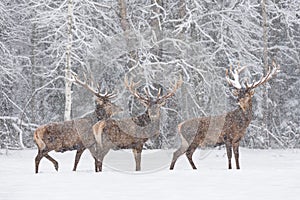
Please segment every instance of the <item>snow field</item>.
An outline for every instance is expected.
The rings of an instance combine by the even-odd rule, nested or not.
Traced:
[[[168,170],[169,165],[172,158],[172,150],[145,150],[142,154],[142,172],[134,172],[135,165],[132,152],[128,150],[110,151],[105,158],[103,172],[99,173],[94,173],[94,162],[88,151],[83,154],[78,166],[78,172],[72,171],[76,151],[63,153],[50,153],[59,163],[60,171],[56,172],[51,162],[43,158],[40,164],[40,174],[34,174],[34,159],[38,150],[9,151],[7,156],[4,151],[0,156],[0,200],[32,200],[41,199],[45,200],[90,199],[143,199],[179,199],[231,199],[282,199],[286,200],[298,199],[300,194],[300,150],[295,149],[281,150],[259,150],[240,148],[240,158],[241,170],[228,170],[225,149],[217,150],[197,150],[193,157],[198,170],[192,170],[185,156],[179,158],[173,171]]]

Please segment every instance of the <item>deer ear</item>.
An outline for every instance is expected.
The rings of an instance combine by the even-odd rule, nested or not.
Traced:
[[[250,92],[251,98],[254,94],[254,90],[251,90]]]
[[[239,90],[235,89],[232,91],[232,93],[234,96],[238,96],[239,94]]]

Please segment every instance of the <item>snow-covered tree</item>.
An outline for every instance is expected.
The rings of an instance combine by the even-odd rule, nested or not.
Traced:
[[[162,110],[162,133],[159,139],[148,143],[146,147],[169,147],[176,144],[176,128],[178,123],[188,118],[221,114],[233,109],[237,105],[225,80],[225,69],[232,65],[248,66],[241,77],[256,80],[265,73],[267,67],[274,59],[281,67],[281,72],[263,88],[257,88],[253,107],[254,117],[243,142],[243,146],[264,148],[269,147],[300,147],[299,121],[300,111],[299,101],[300,73],[299,65],[300,17],[298,0],[252,0],[248,1],[238,0],[234,1],[224,0],[171,0],[167,1],[157,0],[107,0],[103,1],[89,0],[2,0],[0,4],[0,54],[2,58],[0,62],[0,108],[2,117],[17,117],[10,122],[22,119],[25,124],[43,124],[52,121],[58,121],[79,116],[92,109],[94,105],[91,97],[82,89],[69,83],[69,69],[81,76],[84,72],[95,84],[100,80],[103,89],[119,91],[116,102],[124,108],[123,116],[134,116],[143,111],[143,106],[136,104],[124,86],[125,75],[141,82],[141,87],[149,87],[154,91],[161,87],[164,93],[173,81],[182,75],[184,83],[176,95]],[[13,136],[9,143],[20,143],[20,137]],[[5,123],[1,122],[1,127],[7,126],[9,120],[5,119]],[[10,124],[6,130],[17,130]],[[23,142],[31,136],[24,133]]]

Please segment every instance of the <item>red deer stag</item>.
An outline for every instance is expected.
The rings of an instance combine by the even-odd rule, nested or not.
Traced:
[[[270,80],[279,70],[279,67],[273,63],[272,69],[270,68],[266,75],[258,81],[251,84],[245,83],[245,87],[242,87],[239,80],[239,74],[244,68],[235,69],[233,72],[231,67],[230,72],[233,79],[229,78],[228,70],[226,70],[226,79],[229,85],[236,89],[232,92],[237,98],[239,106],[237,109],[220,116],[213,116],[189,119],[183,122],[178,125],[178,132],[181,138],[181,145],[179,149],[174,152],[172,161],[169,169],[172,170],[179,156],[185,153],[193,169],[197,169],[192,159],[192,156],[194,152],[199,145],[205,146],[205,142],[210,142],[210,144],[225,144],[228,158],[228,168],[231,169],[232,148],[234,153],[236,164],[236,168],[240,170],[239,159],[239,143],[245,134],[246,130],[252,119],[252,98],[254,94],[254,89]]]
[[[37,145],[38,149],[38,153],[35,159],[35,172],[38,173],[39,166],[40,160],[44,157],[51,161],[54,165],[56,170],[58,170],[58,162],[49,155],[48,153],[53,150],[57,152],[62,152],[62,153],[66,151],[77,150],[74,164],[73,171],[76,171],[77,165],[84,150],[88,148],[95,159],[95,168],[97,161],[95,155],[95,146],[96,142],[92,133],[92,126],[98,121],[103,119],[107,119],[115,113],[120,111],[121,109],[110,101],[115,95],[106,91],[104,95],[100,93],[100,86],[98,86],[98,91],[95,90],[85,82],[78,79],[77,76],[73,76],[76,83],[82,86],[96,96],[95,102],[96,106],[94,112],[88,114],[81,118],[76,119],[68,121],[60,122],[55,122],[44,125],[38,127],[34,133],[34,140]]]
[[[161,96],[161,90],[159,89],[156,97],[151,96],[149,90],[145,89],[147,96],[145,96],[137,92],[134,88],[137,84],[131,81],[129,85],[127,78],[125,78],[125,85],[131,93],[135,97],[147,108],[144,114],[138,117],[134,118],[129,118],[117,120],[118,119],[111,119],[99,121],[98,123],[93,126],[93,131],[100,150],[98,153],[98,171],[102,171],[102,163],[105,156],[109,151],[109,150],[114,148],[127,149],[133,149],[134,156],[136,165],[136,171],[141,171],[141,155],[144,143],[150,138],[159,136],[160,114],[160,109],[167,99],[173,96],[182,83],[182,79],[176,82],[171,90],[165,95]]]

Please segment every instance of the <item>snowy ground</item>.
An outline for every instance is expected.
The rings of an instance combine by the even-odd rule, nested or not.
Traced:
[[[227,170],[227,160],[224,149],[216,150],[196,151],[193,158],[199,170],[192,170],[185,156],[181,157],[175,165],[175,170],[169,172],[168,168],[173,151],[144,151],[142,159],[142,172],[134,172],[134,161],[131,151],[111,151],[104,160],[105,165],[102,173],[95,173],[93,161],[88,151],[84,153],[77,172],[71,171],[73,163],[75,152],[55,153],[50,154],[61,164],[58,173],[54,169],[52,163],[45,159],[41,161],[39,174],[34,174],[34,158],[38,150],[9,151],[8,156],[1,150],[0,161],[0,200],[59,200],[65,200],[69,199],[76,200],[101,199],[106,200],[137,199],[141,200],[152,199],[201,199],[228,199],[232,200],[237,199],[241,200],[254,199],[282,199],[287,200],[300,198],[300,150],[263,150],[241,149],[241,170]]]

